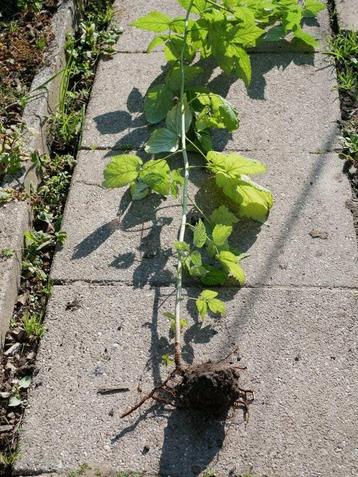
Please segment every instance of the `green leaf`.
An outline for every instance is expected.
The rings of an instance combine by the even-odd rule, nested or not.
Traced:
[[[135,181],[138,176],[140,168],[142,164],[142,160],[136,155],[125,154],[123,155],[114,156],[109,164],[105,167],[104,172],[104,177],[103,186],[107,188],[113,188],[122,187]]]
[[[200,277],[201,282],[205,285],[207,286],[211,286],[222,285],[224,284],[227,278],[227,272],[221,269],[218,269],[214,267],[209,265],[205,265],[205,270],[206,268],[207,272],[204,276]]]
[[[159,35],[161,36],[156,36],[152,39],[147,48],[147,53],[148,53],[152,52],[155,48],[165,43],[165,42],[168,37],[167,35]]]
[[[240,25],[238,26],[237,31],[235,35],[232,40],[233,43],[237,43],[246,48],[251,47],[255,47],[257,39],[261,37],[265,31],[257,26],[254,19],[253,22],[248,22],[242,26]]]
[[[165,196],[169,194],[170,190],[170,183],[169,179],[170,175],[170,169],[168,164],[165,160],[161,159],[155,160],[152,159],[145,163],[139,175],[139,179],[153,190]]]
[[[235,62],[234,72],[237,76],[243,80],[246,86],[250,85],[251,79],[251,63],[250,58],[246,51],[242,48],[236,45],[232,45],[232,49],[234,49],[235,53],[234,57],[236,61]]]
[[[168,16],[161,12],[157,11],[152,11],[146,15],[134,21],[130,25],[140,29],[156,32],[163,32],[169,30],[172,19]]]
[[[190,245],[187,243],[183,241],[176,241],[174,245],[177,252],[190,252]]]
[[[209,169],[216,174],[221,173],[231,178],[235,178],[239,177],[243,174],[260,174],[266,171],[266,165],[257,160],[247,158],[237,153],[222,153],[214,151],[209,151],[207,155],[207,159],[209,163]]]
[[[319,43],[315,38],[308,33],[303,31],[300,27],[294,32],[294,38],[303,42],[307,45],[313,49],[317,47],[318,47]]]
[[[263,38],[264,41],[271,42],[275,42],[281,40],[285,38],[286,34],[285,30],[282,25],[276,25],[267,31]]]
[[[200,14],[207,6],[207,1],[205,0],[193,0],[192,11],[195,13]],[[188,10],[190,4],[190,0],[178,0],[178,2],[184,9]]]
[[[182,134],[182,126],[181,121],[182,123],[181,103],[179,101],[168,113],[166,119],[166,127],[174,132],[179,136],[183,135]],[[192,113],[185,96],[184,99],[184,106],[185,128],[186,133],[189,130],[192,119]]]
[[[209,301],[208,304],[209,309],[212,313],[217,314],[223,315],[225,313],[226,309],[224,302],[216,298]]]
[[[20,388],[25,389],[26,389],[30,386],[31,382],[31,376],[26,376],[21,379],[20,379],[18,384]]]
[[[194,234],[193,241],[195,246],[199,248],[202,248],[206,242],[207,238],[206,229],[204,224],[200,218],[194,228]]]
[[[190,257],[192,262],[195,266],[201,266],[202,264],[202,260],[200,252],[196,250],[195,250],[191,253]]]
[[[224,194],[228,196],[232,201],[240,206],[239,212],[240,216],[250,218],[260,222],[264,222],[273,204],[273,200],[271,192],[252,181],[248,177],[244,176],[240,178],[231,179],[221,174],[216,174],[216,184],[223,189]]]
[[[210,216],[210,220],[213,225],[219,224],[226,225],[232,225],[238,222],[238,220],[234,214],[224,205],[223,205],[218,208],[214,210]]]
[[[318,13],[326,8],[324,4],[319,0],[305,0],[304,2],[303,17],[315,17]]]
[[[283,25],[286,31],[287,32],[291,31],[295,31],[296,29],[300,28],[302,17],[302,10],[299,6],[295,5],[289,9],[285,18],[283,22]]]
[[[208,128],[214,127],[215,128],[225,128],[229,131],[232,131],[238,128],[239,122],[237,113],[234,107],[227,101],[218,94],[210,93],[198,93],[197,98],[198,102],[202,105],[202,108],[196,119],[196,130],[199,132]]]
[[[174,364],[174,361],[172,357],[171,357],[167,354],[163,354],[162,357],[162,363],[166,366],[172,366],[170,365]]]
[[[171,90],[164,84],[160,84],[152,87],[148,91],[145,97],[144,102],[144,110],[147,121],[151,124],[155,124],[163,120],[172,106],[173,100],[173,94]]]
[[[201,318],[204,319],[208,311],[208,307],[212,313],[219,314],[223,314],[225,311],[225,304],[220,300],[216,298],[218,294],[217,292],[210,290],[203,290],[200,294],[196,301],[196,306],[198,311]]]
[[[151,154],[155,154],[163,152],[174,152],[178,150],[179,144],[179,139],[178,134],[166,128],[159,128],[154,131],[151,135],[145,147],[145,151]]]
[[[218,254],[217,258],[228,272],[231,277],[235,278],[239,282],[241,286],[245,283],[245,273],[239,263],[239,258],[230,251],[222,251]]]
[[[132,200],[137,201],[141,200],[147,196],[150,192],[150,187],[146,184],[143,182],[139,180],[138,180],[130,185],[130,189]]]
[[[175,92],[179,92],[181,85],[181,70],[179,66],[174,66],[169,72],[167,76],[167,86]],[[190,85],[197,76],[203,72],[203,68],[196,66],[185,66],[184,68],[185,86]]]
[[[22,404],[22,400],[15,396],[11,396],[11,398],[9,400],[8,406],[11,407],[16,407]]]
[[[217,247],[223,246],[227,241],[232,232],[232,226],[230,225],[224,225],[218,224],[220,225],[215,225],[212,235],[214,243]]]

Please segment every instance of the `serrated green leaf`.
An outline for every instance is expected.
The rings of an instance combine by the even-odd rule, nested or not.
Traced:
[[[237,178],[244,174],[244,175],[253,174],[260,174],[266,171],[266,165],[259,161],[247,158],[237,153],[222,153],[214,151],[208,151],[207,158],[209,165],[209,169],[216,174],[220,173],[231,178]]]
[[[132,200],[137,201],[141,200],[147,196],[150,192],[150,187],[146,184],[139,180],[138,180],[130,185],[130,189]]]
[[[217,297],[219,293],[211,290],[204,290],[200,293],[199,298],[207,300],[210,300]]]
[[[294,32],[294,38],[298,40],[303,42],[311,48],[313,49],[317,47],[318,47],[319,43],[315,38],[308,33],[303,31],[300,27]]]
[[[199,132],[211,127],[218,128],[225,128],[229,131],[232,131],[238,128],[239,122],[237,113],[234,107],[227,101],[218,94],[210,93],[200,93],[196,96],[198,101],[202,106],[202,108],[196,119],[196,130]]]
[[[304,3],[303,13],[303,17],[315,17],[318,13],[326,8],[326,6],[319,0],[305,0]]]
[[[196,250],[195,250],[190,254],[191,262],[196,266],[201,266],[202,264],[202,258],[200,252]]]
[[[150,88],[147,93],[144,100],[144,110],[147,121],[151,124],[155,124],[163,120],[172,106],[173,102],[173,93],[165,84],[160,84]]]
[[[267,31],[263,37],[263,40],[269,42],[275,42],[281,40],[285,38],[286,34],[285,30],[282,25],[276,25]]]
[[[300,28],[302,17],[302,10],[303,9],[296,5],[294,6],[289,8],[289,9],[283,22],[283,25],[286,31],[287,32],[291,31],[295,31],[296,29]]]
[[[175,92],[179,92],[181,85],[181,70],[179,66],[174,66],[169,72],[167,76],[167,86]],[[196,66],[184,66],[185,87],[192,83],[193,80],[203,72],[203,68]]]
[[[228,273],[224,270],[221,270],[209,265],[205,265],[205,270],[206,268],[207,272],[204,276],[200,277],[201,282],[205,285],[207,286],[211,286],[222,285],[224,284],[227,278]]]
[[[222,251],[218,254],[217,258],[221,263],[227,270],[230,276],[234,278],[239,282],[241,286],[245,283],[245,273],[241,266],[240,266],[238,257],[229,251]]]
[[[199,248],[202,248],[206,242],[207,238],[206,229],[204,224],[202,220],[200,218],[194,228],[194,232],[193,241],[195,246]]]
[[[181,104],[179,101],[168,113],[166,119],[166,124],[167,128],[178,134],[178,136],[182,136],[182,123],[181,125],[182,119]],[[184,98],[184,106],[185,128],[186,133],[189,129],[191,124],[192,118],[192,113],[185,96]]]
[[[148,53],[152,52],[155,48],[163,44],[165,44],[165,42],[168,37],[167,35],[159,35],[161,36],[156,36],[152,39],[147,48],[147,53]]]
[[[178,134],[166,128],[159,128],[154,131],[151,135],[145,147],[145,151],[151,154],[155,154],[163,152],[174,152],[178,150],[179,144],[179,139]]]
[[[231,41],[240,45],[245,48],[251,47],[255,46],[258,39],[262,36],[265,31],[257,26],[255,23],[255,19],[251,22],[246,22],[246,24],[241,25],[241,24],[237,27],[237,31],[235,35]]]
[[[113,188],[122,187],[131,183],[136,180],[138,176],[140,168],[142,164],[142,160],[138,156],[134,155],[126,154],[114,156],[109,164],[105,167],[104,172],[104,177],[103,186],[107,188]]]
[[[264,222],[273,204],[273,200],[271,192],[255,183],[245,176],[241,176],[241,178],[231,179],[221,174],[216,174],[216,184],[223,189],[224,194],[228,196],[232,201],[240,206],[239,210],[240,216],[250,218],[259,222]]]
[[[225,312],[226,307],[224,302],[218,299],[215,298],[209,301],[208,300],[208,304],[209,310],[213,313],[223,315]]]
[[[140,29],[146,30],[154,32],[164,32],[169,30],[172,19],[168,16],[161,12],[157,11],[151,11],[146,15],[132,22],[130,25]]]
[[[231,235],[232,231],[232,226],[230,225],[224,225],[218,224],[220,225],[215,225],[212,235],[214,243],[217,247],[219,247],[223,245],[227,242],[228,237]]]
[[[226,225],[232,225],[238,222],[238,220],[236,216],[224,205],[223,205],[218,208],[214,210],[210,216],[210,220],[213,225],[219,224]]]
[[[196,307],[200,317],[203,319],[204,319],[207,314],[208,309],[206,301],[198,298],[196,301]]]
[[[236,75],[243,80],[247,87],[251,82],[251,77],[252,73],[251,68],[251,61],[249,56],[246,51],[242,48],[233,44],[232,47],[235,51],[235,53],[233,56],[235,59],[235,65],[233,70]]]
[[[174,244],[177,252],[190,252],[190,245],[188,243],[184,242],[176,241]]]
[[[204,11],[207,5],[207,1],[205,0],[193,0],[192,9],[193,13],[195,13],[199,14],[203,11]],[[184,9],[188,10],[190,4],[190,0],[178,0],[178,2]]]
[[[139,179],[144,183],[148,185],[151,189],[163,195],[169,195],[170,189],[170,168],[168,164],[165,160],[161,159],[155,160],[152,159],[145,163],[139,175]]]

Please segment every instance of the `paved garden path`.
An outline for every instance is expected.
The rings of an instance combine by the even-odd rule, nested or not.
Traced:
[[[358,389],[357,348],[358,273],[356,263],[356,238],[351,215],[345,203],[352,195],[337,154],[337,123],[340,113],[334,72],[321,51],[298,53],[287,47],[253,52],[253,82],[247,92],[241,81],[232,82],[214,70],[210,86],[223,94],[238,108],[241,118],[240,129],[231,136],[217,136],[216,145],[220,149],[243,151],[247,156],[265,161],[270,168],[260,182],[271,188],[277,201],[266,225],[241,224],[236,237],[240,248],[251,253],[244,263],[248,279],[244,289],[224,288],[228,317],[191,326],[185,334],[185,357],[197,360],[218,359],[238,345],[242,361],[247,367],[243,383],[254,388],[256,397],[246,428],[241,413],[225,423],[195,418],[186,413],[148,406],[123,420],[119,415],[138,399],[138,385],[146,392],[168,371],[160,365],[160,356],[168,350],[168,325],[162,313],[173,309],[173,261],[170,251],[178,229],[179,208],[174,200],[151,197],[140,203],[131,204],[125,190],[106,190],[101,187],[103,167],[120,149],[141,149],[149,134],[142,113],[144,93],[160,72],[164,61],[161,53],[144,54],[150,35],[128,28],[119,41],[119,53],[111,61],[101,61],[88,110],[82,144],[62,225],[69,235],[64,247],[56,256],[51,276],[55,284],[46,319],[47,330],[38,355],[38,373],[34,381],[20,439],[20,457],[15,466],[17,474],[66,473],[84,463],[100,469],[142,471],[150,475],[192,477],[209,468],[219,476],[235,476],[251,470],[256,477],[345,477],[358,475],[357,395]],[[122,25],[152,9],[164,9],[173,14],[181,13],[174,0],[117,0],[117,16]],[[216,200],[201,174],[194,176],[193,192],[202,203]],[[320,26],[308,27],[323,42],[329,31],[327,11],[320,14]],[[103,396],[97,392],[100,387],[129,387],[129,392]],[[196,192],[200,182],[205,193]]]

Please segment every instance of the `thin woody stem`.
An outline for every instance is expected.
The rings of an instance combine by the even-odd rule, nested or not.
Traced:
[[[184,166],[184,181],[182,199],[182,211],[181,224],[179,234],[179,240],[180,242],[184,241],[187,220],[188,204],[189,167],[189,163],[186,145],[185,103],[185,52],[188,29],[188,22],[191,10],[193,4],[193,0],[191,0],[186,14],[184,26],[183,46],[181,52],[180,62],[181,80],[180,102],[181,112],[181,132],[182,154]],[[182,258],[179,254],[177,269],[176,293],[175,312],[175,364],[177,369],[182,369],[181,335],[181,313],[182,291],[182,277],[183,273]]]

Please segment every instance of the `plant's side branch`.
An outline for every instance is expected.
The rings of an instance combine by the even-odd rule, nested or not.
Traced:
[[[181,81],[180,101],[181,109],[181,132],[182,154],[184,165],[184,180],[182,200],[182,213],[180,230],[179,235],[179,241],[182,242],[184,241],[187,218],[188,206],[189,165],[188,156],[186,146],[185,102],[185,93],[184,89],[185,85],[185,71],[184,67],[185,57],[185,52],[188,30],[188,22],[193,3],[193,0],[191,0],[185,18],[183,42],[180,59]],[[182,291],[182,277],[183,273],[182,258],[180,255],[178,259],[177,270],[176,295],[175,308],[175,364],[177,369],[182,369],[181,336],[181,313]]]

